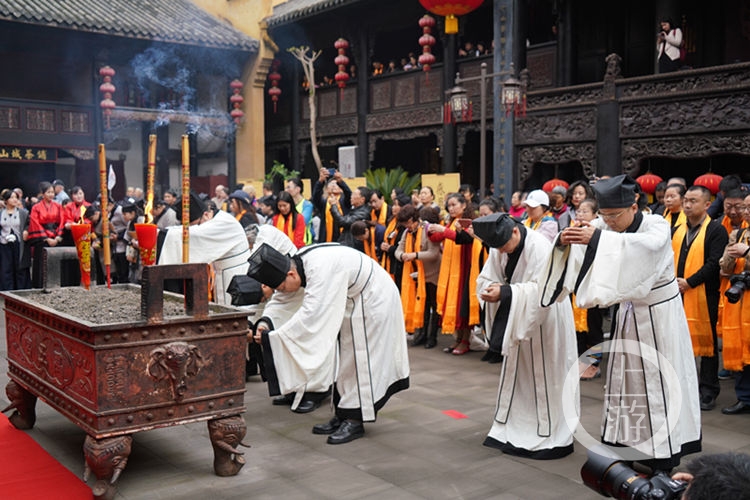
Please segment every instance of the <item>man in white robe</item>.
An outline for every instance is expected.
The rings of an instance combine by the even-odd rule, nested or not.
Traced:
[[[293,393],[286,393],[273,399],[273,404],[279,406],[291,406],[291,410],[296,413],[308,413],[318,408],[322,402],[330,395],[333,378],[334,354],[332,350],[328,359],[321,363],[321,370],[311,376],[306,386]],[[270,300],[265,303],[261,313],[253,319],[256,327],[268,330],[273,330],[287,322],[301,306],[304,296],[304,289],[301,288],[293,292],[274,292]],[[247,237],[251,244],[251,254],[265,243],[276,249],[281,253],[290,257],[297,253],[297,248],[289,237],[273,225],[264,224],[255,226],[255,238]]]
[[[190,207],[189,250],[188,263],[209,263],[214,271],[214,284],[213,297],[216,304],[231,305],[231,297],[226,290],[233,276],[247,272],[247,260],[250,254],[246,235],[244,230],[238,221],[228,213],[221,211],[214,212],[208,211],[203,203],[198,197],[191,193]],[[173,226],[168,229],[159,259],[159,264],[175,264],[182,263],[182,226]],[[181,202],[175,204],[181,218]]]
[[[566,423],[563,412],[563,402],[570,402],[579,414],[578,383],[565,385],[565,379],[577,361],[575,328],[572,307],[569,302],[561,302],[547,308],[540,307],[542,271],[552,250],[550,241],[538,232],[526,228],[507,214],[492,214],[474,220],[471,226],[475,235],[491,247],[489,256],[477,280],[476,292],[485,309],[485,331],[490,332],[490,350],[502,351],[504,358],[493,424],[483,445],[500,449],[504,453],[536,459],[553,459],[563,457],[573,452],[573,433]]]
[[[404,322],[398,290],[389,274],[372,259],[357,250],[336,244],[314,245],[301,249],[291,259],[265,243],[256,250],[250,260],[248,275],[280,292],[291,293],[304,288],[303,304],[289,320],[272,330],[256,329],[256,340],[261,340],[271,395],[302,391],[330,362],[331,353],[336,353],[336,370],[334,374],[334,399],[336,414],[328,423],[315,425],[312,433],[329,435],[327,443],[332,444],[346,443],[364,435],[363,422],[375,421],[377,412],[391,396],[409,387],[409,367]]]
[[[679,464],[681,456],[701,450],[701,433],[697,378],[689,331],[675,275],[670,226],[662,216],[642,214],[637,205],[638,188],[634,180],[625,174],[613,178],[600,180],[593,186],[600,206],[600,217],[594,221],[565,229],[557,239],[545,284],[543,304],[569,300],[567,294],[575,293],[577,305],[582,308],[619,306],[614,319],[607,373],[601,441],[609,446],[628,447],[627,454],[636,456],[634,460],[652,468],[653,472],[668,471]]]

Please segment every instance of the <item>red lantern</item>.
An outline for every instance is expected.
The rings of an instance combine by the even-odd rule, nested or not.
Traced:
[[[432,46],[434,46],[436,42],[435,37],[431,35],[431,30],[435,25],[435,19],[426,14],[419,20],[419,26],[422,27],[423,34],[419,39],[419,44],[424,49],[417,62],[422,65],[423,71],[429,72],[431,65],[435,63],[435,57],[431,52]]]
[[[445,22],[445,34],[454,34],[458,33],[458,20],[456,16],[464,15],[474,10],[482,4],[484,0],[419,0],[421,5],[430,12],[434,14],[446,17]]]
[[[349,43],[345,38],[340,38],[334,43],[334,47],[338,50],[338,54],[334,61],[338,68],[338,72],[336,73],[334,78],[340,89],[340,98],[343,98],[343,90],[350,77],[346,71],[349,63],[349,59],[346,55],[346,51],[349,47]]]
[[[241,121],[244,116],[244,112],[240,109],[241,105],[244,101],[244,99],[240,93],[244,86],[243,82],[238,79],[234,79],[230,84],[231,89],[232,87],[233,94],[230,98],[230,101],[232,104],[233,109],[231,110],[230,115],[236,124],[239,125]]]
[[[268,76],[268,78],[271,82],[271,86],[268,91],[268,95],[270,96],[273,104],[275,114],[277,110],[277,102],[282,92],[279,86],[279,81],[281,80],[281,76],[278,70],[280,65],[280,61],[278,59],[274,59],[271,65],[271,71]]]
[[[656,185],[663,181],[663,179],[657,175],[653,174],[649,171],[647,173],[636,178],[635,180],[639,185],[642,191],[652,196],[655,192]]]
[[[565,187],[563,188],[568,189],[569,185],[566,181],[557,178],[553,178],[544,183],[542,187],[543,191],[548,193],[552,191],[555,187],[560,186]]]
[[[99,71],[100,76],[103,77],[103,82],[98,89],[102,92],[104,98],[100,103],[106,122],[105,126],[108,130],[110,127],[110,118],[112,111],[116,106],[115,101],[111,99],[116,89],[112,82],[111,84],[112,78],[115,74],[115,70],[109,66],[104,66]]]
[[[719,184],[723,178],[723,177],[713,173],[709,172],[702,175],[695,179],[694,185],[706,187],[714,195],[718,194],[719,188]]]

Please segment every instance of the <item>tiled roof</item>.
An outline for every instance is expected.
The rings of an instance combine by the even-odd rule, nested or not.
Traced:
[[[0,0],[0,20],[82,31],[107,35],[227,49],[235,49],[256,52],[259,46],[258,41],[234,28],[229,24],[214,17],[187,0]]]
[[[309,17],[329,10],[359,2],[361,0],[290,0],[273,8],[273,14],[266,19],[269,26],[272,26],[289,23],[301,18]]]

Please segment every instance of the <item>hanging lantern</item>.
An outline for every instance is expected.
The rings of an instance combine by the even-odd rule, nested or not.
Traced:
[[[555,187],[560,186],[564,187],[565,189],[569,189],[569,184],[565,181],[561,179],[557,178],[553,178],[544,183],[542,187],[542,190],[547,193],[551,192]]]
[[[525,96],[522,98],[521,86],[521,82],[514,77],[514,66],[511,62],[510,69],[510,75],[502,84],[501,102],[505,107],[507,117],[512,113],[516,116],[525,115]]]
[[[273,103],[274,113],[275,114],[277,110],[277,103],[280,96],[282,92],[279,86],[279,81],[281,80],[281,76],[278,70],[280,65],[280,61],[278,59],[274,59],[271,65],[271,71],[268,76],[269,81],[271,82],[271,86],[268,91],[268,95],[270,96]]]
[[[640,176],[635,179],[635,180],[639,185],[642,191],[652,196],[655,192],[655,189],[658,184],[664,180],[661,177],[652,173],[649,170],[647,173]]]
[[[424,49],[417,62],[422,65],[423,71],[429,72],[431,65],[435,63],[436,58],[431,52],[433,46],[435,45],[436,41],[435,37],[431,35],[431,31],[435,24],[435,19],[426,14],[419,20],[419,26],[422,27],[423,33],[419,40],[419,44]]]
[[[230,113],[231,116],[236,125],[239,125],[244,116],[244,112],[240,108],[244,100],[243,96],[240,93],[244,86],[243,82],[238,79],[234,79],[230,84],[233,93],[230,99],[233,108]]]
[[[451,90],[447,92],[448,96],[444,111],[444,123],[448,124],[463,121],[472,121],[472,108],[471,103],[468,99],[467,90],[457,84]]]
[[[457,16],[465,15],[479,7],[483,2],[483,0],[419,0],[421,5],[430,12],[437,15],[445,16],[445,34],[454,34],[458,33],[458,21]]]
[[[693,184],[698,186],[702,186],[708,189],[713,194],[711,195],[716,195],[719,191],[719,184],[723,178],[722,176],[712,173],[711,171],[696,178]]]
[[[110,118],[112,111],[116,106],[115,100],[111,100],[116,88],[111,82],[112,78],[115,74],[115,70],[109,66],[104,66],[99,71],[100,76],[103,78],[103,82],[100,86],[99,89],[104,98],[100,103],[100,107],[102,108],[105,119],[105,126],[108,130],[110,127]]]
[[[333,62],[338,66],[338,72],[336,73],[334,78],[340,90],[340,99],[343,98],[343,90],[350,77],[346,71],[349,64],[349,59],[346,55],[346,51],[349,47],[349,43],[345,38],[340,38],[334,43],[334,47],[338,50],[338,54]]]

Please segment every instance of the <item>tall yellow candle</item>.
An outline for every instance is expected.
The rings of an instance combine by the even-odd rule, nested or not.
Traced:
[[[106,165],[106,152],[104,144],[98,144],[98,151],[99,168],[100,180],[101,204],[102,239],[103,251],[103,257],[106,273],[106,279],[108,287],[111,287],[110,276],[110,266],[111,262],[109,224],[108,201],[109,197],[107,184],[108,176]]]
[[[150,134],[149,137],[148,160],[147,171],[146,196],[146,205],[145,210],[146,222],[152,222],[153,216],[151,212],[153,207],[154,195],[155,172],[157,139],[155,134]]]
[[[190,217],[189,213],[190,209],[190,156],[188,136],[182,134],[182,221],[183,231],[182,235],[183,249],[183,263],[189,263],[189,233]]]

